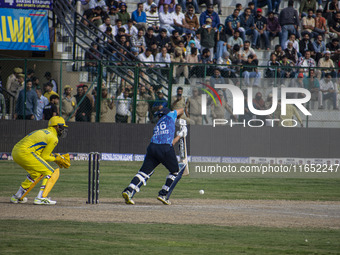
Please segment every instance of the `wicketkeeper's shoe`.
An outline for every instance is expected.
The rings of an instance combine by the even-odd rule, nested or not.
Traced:
[[[131,204],[134,205],[135,203],[132,199],[132,195],[130,191],[127,190],[122,192],[122,196],[125,200],[126,205],[127,204]]]
[[[11,203],[16,203],[14,204],[21,203],[26,203],[27,202],[27,198],[25,197],[21,200],[20,200],[14,195],[13,195],[10,200]]]
[[[39,198],[37,197],[35,198],[33,203],[36,205],[54,205],[58,202],[51,200],[49,199],[51,198]]]
[[[164,204],[167,205],[171,205],[171,202],[165,198],[167,197],[165,196],[159,196],[156,198]]]

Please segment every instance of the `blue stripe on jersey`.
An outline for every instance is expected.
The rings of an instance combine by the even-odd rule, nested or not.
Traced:
[[[40,145],[45,145],[46,147],[47,143],[43,142],[38,142],[40,143],[37,143],[29,147],[30,148]]]
[[[35,150],[36,151],[40,150],[45,148],[47,146],[41,146],[41,147]]]
[[[172,145],[175,133],[175,123],[177,116],[177,111],[175,110],[162,117],[157,123],[153,130],[153,137],[151,138],[151,142],[157,144],[168,144]]]
[[[53,174],[54,170],[49,164],[44,161],[33,152],[31,152],[34,157],[45,166],[51,171],[52,171]]]

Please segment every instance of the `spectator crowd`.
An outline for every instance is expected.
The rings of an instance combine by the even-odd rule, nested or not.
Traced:
[[[222,10],[220,1],[148,0],[138,3],[135,11],[128,13],[125,1],[103,0],[82,1],[81,8],[93,7],[83,12],[86,19],[96,19],[100,16],[97,26],[103,32],[102,41],[110,41],[109,45],[105,44],[100,44],[98,51],[117,53],[122,57],[111,59],[116,62],[135,60],[130,57],[129,53],[136,57],[141,66],[148,68],[159,67],[158,74],[168,75],[167,68],[171,63],[175,63],[172,74],[172,84],[180,83],[180,77],[184,77],[184,84],[190,84],[192,76],[200,78],[214,75],[214,71],[218,69],[222,77],[237,84],[260,87],[262,78],[274,79],[268,85],[280,85],[294,87],[303,87],[312,91],[320,109],[324,108],[323,101],[330,98],[333,102],[333,109],[338,109],[337,95],[339,90],[337,84],[340,50],[339,42],[340,32],[340,2],[336,0],[317,0],[285,1],[285,8],[280,8],[281,0],[250,0],[246,6],[238,3],[232,13],[224,13],[226,18],[222,18]],[[145,71],[141,74],[146,81],[152,72]],[[181,63],[204,64],[204,66],[192,65],[181,65]],[[202,13],[199,7],[202,3],[205,7]],[[118,50],[116,45],[125,47],[122,51]],[[104,37],[109,34],[112,41]],[[311,81],[315,78],[316,82],[311,85]],[[268,54],[268,60],[263,58]],[[330,83],[327,79],[331,76]]]
[[[133,66],[137,60],[139,65],[144,68],[141,72],[137,98],[137,121],[144,122],[152,119],[145,109],[153,113],[166,105],[161,83],[163,79],[157,78],[158,83],[146,82],[151,75],[168,76],[170,63],[174,63],[171,80],[173,84],[178,84],[184,76],[183,84],[190,84],[192,77],[202,78],[208,76],[213,87],[216,83],[231,81],[238,85],[262,87],[261,78],[268,78],[270,86],[304,87],[312,92],[312,100],[318,101],[318,108],[323,109],[325,100],[330,99],[334,110],[338,109],[338,73],[340,50],[339,42],[340,34],[340,2],[336,0],[316,0],[286,1],[285,8],[280,8],[281,0],[250,0],[247,5],[236,4],[232,13],[224,13],[226,9],[222,9],[221,0],[142,0],[131,13],[127,12],[128,7],[125,1],[107,0],[82,0],[73,2],[83,17],[81,21],[84,28],[88,27],[98,34],[85,55],[85,67],[92,76],[97,75],[97,60],[108,54],[110,62],[120,67],[131,61]],[[39,81],[31,72],[27,73],[26,92],[32,90],[25,98],[32,101],[33,110],[21,111],[23,94],[20,90],[25,82],[20,67],[7,80],[7,89],[16,96],[16,118],[41,118],[45,119],[61,110],[63,114],[71,114],[76,121],[92,121],[95,111],[95,95],[88,93],[87,111],[73,108],[87,89],[83,86],[78,86],[76,97],[71,96],[71,86],[62,92],[62,105],[68,104],[68,110],[58,108],[59,102],[58,86],[49,72],[44,75],[48,82],[42,89],[36,89]],[[107,90],[103,88],[103,98],[107,98],[103,107],[108,111],[115,111],[115,122],[131,122],[131,102],[134,89],[127,80],[119,89],[114,99],[108,96]],[[271,57],[265,61],[262,56],[266,54]],[[295,2],[299,2],[299,7],[295,8]],[[292,97],[303,96],[294,93]],[[188,108],[191,103],[185,102]],[[229,111],[227,105],[224,110]],[[201,13],[201,4],[204,8]]]

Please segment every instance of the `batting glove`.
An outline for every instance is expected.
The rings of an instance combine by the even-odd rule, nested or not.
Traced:
[[[180,131],[177,131],[177,135],[181,137],[186,137],[187,135],[187,127],[185,126],[183,126]]]
[[[182,119],[176,119],[176,126],[180,127],[181,126],[186,126],[187,124],[186,120]]]

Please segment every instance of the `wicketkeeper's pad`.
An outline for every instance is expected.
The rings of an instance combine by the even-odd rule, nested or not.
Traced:
[[[45,187],[44,191],[42,195],[42,197],[47,197],[51,190],[55,184],[59,177],[60,172],[58,167],[52,174],[50,178],[48,180]]]

